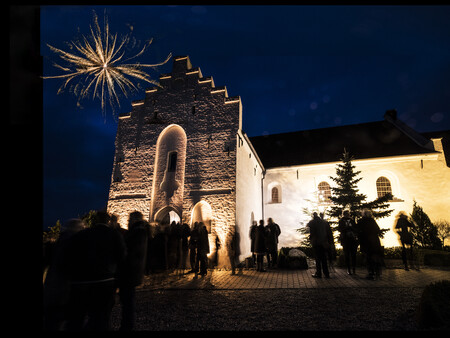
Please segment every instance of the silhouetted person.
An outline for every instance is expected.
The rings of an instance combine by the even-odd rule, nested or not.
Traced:
[[[127,229],[122,228],[118,222],[118,219],[116,215],[115,214],[111,214],[110,217],[110,225],[112,228],[117,230],[117,231],[123,235],[127,232]]]
[[[200,268],[200,275],[204,276],[205,275],[207,274],[208,260],[207,255],[210,251],[208,235],[207,229],[203,222],[199,222],[199,238],[197,248],[197,255]]]
[[[408,258],[411,264],[413,257],[413,250],[412,246],[413,242],[413,237],[409,229],[414,228],[413,224],[409,221],[407,215],[403,212],[398,213],[398,217],[395,228],[400,236],[400,240],[402,245],[402,260],[407,271],[409,270],[408,265]]]
[[[147,253],[145,269],[145,275],[147,275],[151,274],[152,270],[152,269],[155,265],[156,258],[155,255],[155,246],[154,239],[156,235],[157,231],[157,226],[151,226],[148,222],[146,227],[148,231],[147,249]]]
[[[329,271],[331,268],[334,272],[333,264],[333,260],[334,262],[336,259],[336,252],[334,242],[333,234],[331,230],[331,228],[328,221],[326,219],[325,221],[325,216],[324,212],[320,212],[319,216],[326,224],[326,228],[328,233],[327,236],[329,242],[329,246],[326,250],[326,255]]]
[[[44,329],[54,331],[62,330],[67,316],[67,304],[69,300],[70,290],[70,281],[64,270],[64,265],[65,252],[68,244],[73,235],[82,230],[86,227],[85,223],[80,219],[70,219],[62,225],[59,237],[54,245],[51,259],[44,285],[43,292],[44,316]]]
[[[255,243],[257,223],[256,221],[253,221],[252,225],[250,226],[249,235],[250,241],[251,243],[250,248],[252,255],[253,265],[255,265],[256,261],[255,247]]]
[[[362,213],[362,218],[358,221],[357,225],[359,233],[360,244],[361,250],[366,255],[367,265],[368,274],[366,278],[372,280],[379,277],[381,273],[382,253],[382,249],[381,244],[379,239],[380,229],[378,225],[374,219],[373,219],[371,211],[365,208]]]
[[[266,270],[264,269],[263,262],[264,257],[266,254],[266,238],[265,233],[266,233],[263,220],[260,220],[258,225],[255,230],[255,235],[254,252],[256,256],[257,271],[261,272],[265,272]]]
[[[186,269],[186,267],[189,251],[189,241],[190,233],[191,233],[189,225],[185,223],[182,224],[181,233],[181,269]]]
[[[189,241],[189,250],[191,271],[189,272],[198,273],[199,268],[197,258],[197,253],[199,237],[199,226],[198,222],[195,222],[192,230],[191,231],[191,235]]]
[[[135,321],[135,288],[142,283],[145,269],[148,244],[148,223],[143,219],[143,215],[136,210],[129,215],[128,230],[124,237],[127,250],[127,254],[124,262],[119,267],[118,279],[119,293],[122,311],[122,317],[120,329],[126,331],[133,330]]]
[[[160,270],[167,269],[167,254],[166,256],[167,248],[167,236],[164,229],[161,225],[154,225],[149,228],[149,240],[147,260],[147,274],[148,274],[155,270]]]
[[[168,240],[168,249],[167,247],[168,255],[168,267],[171,269],[179,267],[180,259],[181,243],[181,227],[178,222],[172,221],[169,229]]]
[[[329,228],[329,224],[320,218],[316,212],[313,213],[313,218],[307,225],[310,230],[310,239],[314,253],[315,257],[316,265],[316,272],[312,276],[316,278],[322,278],[322,270],[325,277],[330,278],[329,273],[327,259],[327,251],[330,246],[330,241],[333,241],[330,237],[331,230]]]
[[[338,229],[340,233],[340,241],[343,248],[344,255],[345,259],[345,263],[347,268],[348,275],[355,274],[356,264],[356,256],[358,244],[356,224],[350,216],[350,210],[344,210],[342,216],[338,224]]]
[[[266,232],[267,236],[267,255],[268,267],[276,267],[278,258],[278,238],[281,232],[281,230],[278,224],[274,223],[272,218],[268,218],[268,223],[266,227],[270,230]]]
[[[236,231],[232,230],[227,233],[226,242],[227,243],[225,243],[231,267],[232,273],[233,276],[235,273],[237,254],[237,240]]]
[[[91,330],[109,330],[111,310],[114,304],[114,296],[116,287],[115,280],[119,264],[123,262],[126,252],[123,236],[116,230],[109,226],[109,215],[105,212],[97,212],[92,226],[73,235],[67,248],[67,254],[64,263],[71,282],[70,298],[68,308],[68,321],[67,330],[76,331],[84,329]],[[88,320],[85,326],[84,324],[86,315]]]
[[[217,267],[219,263],[219,251],[221,246],[221,242],[220,241],[219,236],[216,235],[215,240],[215,251],[213,261],[213,266]]]

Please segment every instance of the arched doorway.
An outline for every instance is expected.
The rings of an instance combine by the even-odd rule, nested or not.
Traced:
[[[161,225],[169,225],[174,221],[178,223],[181,223],[181,219],[179,214],[177,210],[172,207],[168,206],[159,210],[155,215],[155,221],[159,223]]]
[[[208,233],[211,233],[212,217],[212,210],[210,204],[205,201],[199,201],[199,202],[195,204],[194,208],[192,209],[191,220],[191,228],[195,222],[203,222],[205,225],[208,231]]]

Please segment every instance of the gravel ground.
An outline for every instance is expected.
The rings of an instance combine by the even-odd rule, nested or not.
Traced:
[[[218,330],[230,331],[235,330],[272,330],[276,331],[289,330],[418,330],[414,318],[423,288],[400,288],[336,288],[314,289],[270,289],[248,290],[215,290],[211,289],[189,290],[172,290],[138,291],[137,296],[137,307],[136,330],[152,330],[156,331],[173,330],[185,331]],[[116,305],[113,310],[112,319],[113,330],[118,330],[121,312],[120,306]]]

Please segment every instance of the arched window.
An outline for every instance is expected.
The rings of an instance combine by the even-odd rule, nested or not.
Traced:
[[[279,193],[279,191],[278,187],[273,187],[271,193],[271,198],[272,196],[271,202],[274,203],[280,203],[281,201]]]
[[[176,171],[177,163],[177,152],[175,151],[173,151],[168,154],[168,158],[167,171],[171,172],[175,172]]]
[[[378,197],[382,197],[388,193],[392,194],[392,190],[390,181],[385,177],[383,175],[376,180],[376,185]]]
[[[270,182],[267,187],[266,199],[265,199],[268,204],[278,203],[282,203],[282,187],[280,183],[275,181],[274,182]]]
[[[320,202],[330,202],[329,198],[331,197],[331,190],[330,186],[327,182],[323,181],[321,182],[320,182],[318,186],[318,190],[319,196],[318,195],[319,201]]]

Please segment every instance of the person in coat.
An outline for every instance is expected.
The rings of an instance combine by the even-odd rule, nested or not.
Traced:
[[[312,276],[315,278],[322,278],[322,270],[325,278],[330,278],[328,267],[327,258],[327,252],[330,247],[330,242],[334,239],[330,238],[331,230],[328,223],[320,218],[316,212],[313,213],[313,218],[307,225],[310,230],[310,239],[313,249],[315,257],[316,265],[316,272]]]
[[[116,279],[118,268],[125,258],[126,254],[126,248],[123,237],[118,231],[109,225],[109,216],[105,211],[100,211],[95,214],[94,225],[89,228],[80,231],[73,235],[68,245],[63,265],[71,284],[68,311],[67,331],[91,330],[100,331],[110,330],[110,320],[116,288]],[[86,316],[88,321],[85,323]]]
[[[260,220],[258,225],[255,230],[255,234],[254,253],[256,256],[257,269],[256,270],[260,272],[265,272],[266,270],[264,269],[263,262],[264,257],[266,254],[266,238],[265,233],[266,233],[263,220]]]
[[[189,254],[191,270],[190,273],[194,273],[197,274],[199,269],[197,258],[197,252],[199,236],[199,223],[195,222],[192,229],[190,233],[189,244]]]
[[[362,218],[358,221],[357,226],[359,231],[359,235],[361,251],[366,255],[367,265],[368,274],[366,278],[372,280],[380,278],[381,272],[382,256],[383,256],[381,244],[379,239],[379,235],[381,232],[379,227],[375,220],[373,219],[371,211],[365,208],[362,213]]]
[[[167,251],[168,253],[168,267],[171,269],[175,269],[179,268],[180,259],[181,245],[181,225],[175,221],[172,221],[169,228],[168,233]]]
[[[239,234],[236,228],[238,227],[235,227],[236,230],[229,231],[227,234],[225,245],[226,245],[228,256],[230,263],[232,272],[230,273],[235,276],[236,264],[237,260],[238,262],[239,254]],[[239,272],[241,272],[241,269],[239,269]]]
[[[278,224],[274,223],[272,218],[268,218],[268,223],[266,227],[267,229],[267,255],[268,267],[276,267],[278,258],[278,238],[281,232],[281,230]]]
[[[250,225],[249,235],[251,247],[250,248],[252,255],[252,264],[255,265],[256,261],[256,256],[254,248],[255,242],[256,230],[257,226],[257,222],[255,221],[253,221],[251,227]]]
[[[70,282],[64,271],[64,262],[65,252],[70,241],[73,235],[86,228],[86,224],[80,219],[70,219],[62,225],[60,233],[52,252],[51,259],[46,278],[44,283],[43,290],[44,320],[44,330],[53,331],[59,331],[64,329],[64,325],[66,318],[67,308],[70,292]]]
[[[356,256],[358,244],[356,224],[354,220],[350,216],[350,210],[343,210],[342,217],[339,221],[338,225],[338,229],[340,233],[340,241],[343,248],[344,255],[345,259],[345,263],[347,268],[348,275],[355,274],[356,262]]]
[[[204,276],[205,275],[207,274],[208,260],[207,254],[211,253],[210,252],[209,242],[207,229],[203,222],[199,222],[199,238],[197,248],[197,253],[200,270],[200,275]]]
[[[134,329],[135,317],[135,288],[142,283],[146,265],[149,231],[149,225],[143,218],[142,213],[135,211],[129,215],[128,230],[124,237],[127,250],[127,254],[124,262],[119,267],[118,279],[119,293],[122,311],[122,317],[120,330],[126,331],[130,331]]]
[[[402,245],[402,258],[406,271],[409,271],[408,264],[408,257],[411,263],[413,256],[413,251],[412,247],[413,241],[413,237],[409,229],[413,228],[413,224],[409,221],[407,215],[403,212],[398,213],[398,217],[395,228],[400,236],[400,240]]]
[[[187,264],[187,260],[189,252],[189,241],[188,239],[190,236],[191,231],[189,225],[185,223],[182,224],[181,233],[181,269],[186,269]]]

